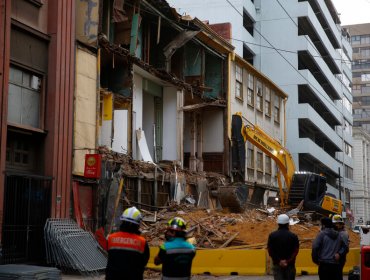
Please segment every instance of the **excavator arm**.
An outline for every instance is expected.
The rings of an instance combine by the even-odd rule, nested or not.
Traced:
[[[280,193],[281,205],[284,206],[287,204],[290,187],[292,183],[293,176],[296,170],[294,162],[292,157],[288,150],[284,147],[276,140],[270,136],[259,127],[256,125],[242,125],[242,116],[240,112],[233,115],[234,121],[241,124],[241,128],[240,132],[244,140],[244,146],[246,141],[250,142],[274,160],[278,167],[278,174],[277,174]],[[281,178],[281,174],[283,175],[287,188],[287,190],[284,190]],[[236,118],[240,118],[240,120],[236,120]]]

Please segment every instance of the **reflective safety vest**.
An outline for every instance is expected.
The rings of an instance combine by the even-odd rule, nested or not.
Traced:
[[[142,236],[130,233],[124,232],[117,232],[108,236],[108,250],[116,249],[119,250],[126,250],[135,251],[140,253],[144,253],[146,240]]]
[[[106,271],[106,280],[139,280],[143,279],[144,270],[149,258],[149,247],[144,237],[133,233],[123,232],[120,231],[109,235],[107,240],[108,260]]]

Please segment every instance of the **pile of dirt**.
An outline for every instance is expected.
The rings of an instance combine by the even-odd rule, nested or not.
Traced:
[[[247,210],[243,213],[236,214],[217,210],[203,210],[187,208],[185,210],[183,206],[176,209],[163,210],[157,213],[155,223],[144,223],[143,233],[148,240],[151,246],[157,246],[163,242],[166,223],[169,219],[176,216],[184,218],[188,224],[189,237],[193,240],[197,248],[222,248],[237,249],[246,248],[255,249],[266,248],[268,236],[271,232],[277,229],[276,218],[279,213],[270,213],[262,209]],[[300,242],[300,248],[311,248],[312,242],[320,230],[319,222],[308,222],[301,220],[297,223],[290,226],[290,230],[298,235]],[[350,247],[353,248],[359,247],[360,239],[359,235],[347,228],[350,238]]]

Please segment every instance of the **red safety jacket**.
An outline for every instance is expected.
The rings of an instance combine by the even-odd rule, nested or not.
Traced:
[[[143,275],[145,267],[149,259],[149,247],[144,237],[139,235],[120,231],[112,234],[108,236],[108,262],[106,270],[106,279],[109,280],[121,279],[134,280],[138,280],[143,279]]]

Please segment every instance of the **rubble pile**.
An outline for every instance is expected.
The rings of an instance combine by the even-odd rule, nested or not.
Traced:
[[[99,149],[99,154],[101,154],[103,160],[114,164],[118,167],[122,167],[122,174],[125,176],[144,176],[144,178],[146,174],[154,174],[156,166],[164,171],[165,181],[169,181],[170,173],[176,173],[179,175],[183,175],[186,179],[187,184],[196,184],[198,178],[206,178],[208,188],[212,189],[213,186],[221,186],[226,185],[227,181],[226,177],[222,174],[211,172],[194,172],[187,169],[182,169],[177,161],[160,161],[157,165],[152,163],[132,159],[129,155],[121,153],[114,152],[105,146],[101,146]],[[163,175],[158,171],[158,178]]]
[[[173,217],[178,216],[184,218],[188,223],[188,236],[198,249],[204,248],[217,249],[223,248],[232,249],[262,249],[267,247],[268,234],[277,229],[276,218],[278,213],[270,213],[263,209],[257,209],[247,210],[243,213],[236,214],[218,210],[202,210],[186,205],[178,205],[163,209],[155,214],[147,211],[144,212],[146,219],[152,222],[144,222],[142,230],[144,235],[152,246],[159,246],[164,240],[164,232],[167,225],[167,221]],[[299,220],[294,216],[296,224],[290,226],[290,230],[298,235],[300,242],[300,248],[311,248],[313,239],[316,237],[320,229],[319,221],[313,222]],[[359,235],[347,228],[350,238],[350,248],[359,247]],[[155,217],[155,220],[148,217]]]
[[[144,215],[144,221],[142,227],[142,232],[152,246],[159,246],[164,240],[164,234],[168,220],[176,216],[184,218],[188,223],[188,237],[199,249],[204,248],[217,249],[221,248],[234,249],[259,249],[266,248],[268,236],[271,232],[277,229],[276,220],[277,215],[286,211],[282,209],[270,212],[266,209],[259,209],[257,205],[252,204],[252,208],[240,213],[229,213],[224,210],[208,209],[209,208],[217,208],[217,203],[209,203],[200,199],[200,185],[205,189],[206,196],[210,197],[211,192],[228,184],[227,178],[221,174],[209,172],[196,172],[180,168],[179,163],[175,161],[162,161],[156,165],[152,163],[134,160],[128,155],[114,152],[105,147],[100,147],[99,151],[104,161],[110,163],[115,171],[122,170],[122,176],[140,176],[153,179],[153,174],[157,174],[157,179],[170,182],[173,174],[185,177],[186,185],[195,185],[198,189],[197,197],[199,201],[197,207],[190,191],[188,191],[181,204],[176,203],[168,206],[158,207],[159,211],[150,211],[140,208]],[[291,231],[298,235],[300,242],[300,248],[311,248],[312,242],[320,230],[319,219],[312,223],[311,212],[297,217],[301,207],[289,211],[289,215],[294,221],[294,225],[290,226]],[[359,235],[347,228],[350,238],[350,247],[359,247]],[[162,172],[154,172],[157,167]],[[199,182],[204,182],[202,186]]]

